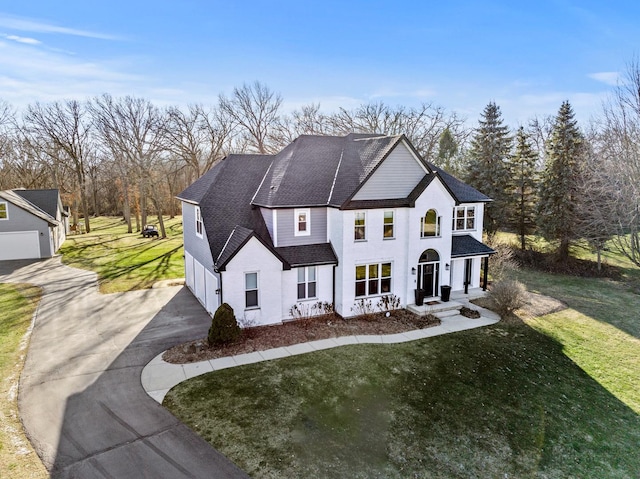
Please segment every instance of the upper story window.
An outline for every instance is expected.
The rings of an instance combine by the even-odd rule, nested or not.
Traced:
[[[421,238],[432,237],[437,237],[441,236],[441,217],[439,217],[434,209],[430,209],[421,219]]]
[[[383,239],[391,239],[395,238],[394,227],[394,211],[390,210],[391,211],[384,211],[383,230]]]
[[[453,231],[475,230],[475,206],[460,206],[454,208],[453,227]]]
[[[245,273],[245,303],[247,309],[252,308],[259,308],[258,295],[258,272],[252,272],[250,273]]]
[[[366,240],[366,212],[355,212],[354,227],[354,237],[355,241],[361,241]]]
[[[294,232],[295,236],[306,236],[310,235],[310,209],[296,209],[294,213],[295,215],[295,223]]]
[[[203,224],[200,207],[196,205],[195,210],[195,226],[196,234],[197,236],[202,238],[203,236]]]
[[[4,220],[8,219],[8,206],[7,202],[0,202],[0,220]]]
[[[303,267],[298,269],[297,298],[299,299],[308,299],[315,298],[317,294],[316,266],[311,266],[309,267]]]

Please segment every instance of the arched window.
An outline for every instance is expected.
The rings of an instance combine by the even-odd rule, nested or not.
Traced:
[[[440,236],[440,229],[441,217],[439,217],[434,209],[429,209],[425,215],[421,219],[421,238],[430,237],[436,237]]]
[[[420,263],[426,263],[435,262],[439,261],[439,255],[437,251],[433,249],[428,249],[423,252],[420,257],[419,262]]]

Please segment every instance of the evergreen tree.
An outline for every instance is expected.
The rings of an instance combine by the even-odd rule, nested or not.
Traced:
[[[539,193],[538,213],[537,217],[539,230],[545,239],[559,242],[557,253],[560,261],[566,261],[569,256],[569,244],[578,236],[578,210],[580,174],[584,161],[583,136],[577,126],[577,122],[574,118],[574,113],[569,102],[565,101],[561,106],[557,115],[551,135],[546,145],[545,157],[545,166],[542,175]]]
[[[534,150],[530,139],[522,126],[517,130],[515,152],[511,160],[510,168],[512,176],[512,188],[513,196],[511,208],[512,225],[520,237],[522,251],[526,248],[525,236],[534,232],[536,223],[535,219],[538,178],[536,166],[538,155]]]
[[[449,173],[454,174],[453,162],[458,149],[457,143],[449,128],[447,126],[441,134],[439,138],[437,162],[437,165]]]
[[[500,109],[494,102],[490,102],[484,110],[472,140],[469,154],[467,172],[467,182],[494,200],[485,205],[484,227],[488,235],[492,237],[500,227],[505,226],[508,218],[505,212],[511,198],[509,192],[510,174],[508,165],[512,144],[512,138],[509,133],[509,128],[503,124]]]

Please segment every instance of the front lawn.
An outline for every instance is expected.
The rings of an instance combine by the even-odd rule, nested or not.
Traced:
[[[140,233],[126,233],[126,223],[120,217],[100,217],[91,219],[92,231],[88,234],[68,236],[59,252],[63,255],[63,262],[67,265],[98,272],[100,289],[102,293],[120,292],[148,288],[158,281],[184,277],[184,270],[182,228],[182,217],[165,218],[167,238],[163,239],[153,238],[143,238]]]
[[[164,403],[174,414],[255,478],[371,478],[427,477],[432,478],[640,478],[640,304],[640,271],[619,255],[607,253],[606,260],[621,270],[617,281],[604,278],[583,278],[524,269],[516,275],[530,290],[562,300],[568,307],[555,313],[398,345],[355,345],[215,372],[183,382],[168,393]]]
[[[565,345],[523,323],[499,323],[493,326],[399,345],[364,345],[347,347],[211,373],[180,384],[169,393],[164,403],[174,414],[254,477],[386,477],[468,478],[473,477],[576,477],[637,478],[640,474],[640,418],[637,406],[640,395],[638,388],[626,388],[623,373],[611,379],[615,386],[602,384],[567,356]],[[615,337],[610,344],[605,336],[599,349],[609,349],[610,359],[623,361],[628,353],[634,354],[630,372],[637,374],[640,345],[631,336]],[[560,328],[555,319],[542,317],[534,324],[549,334]],[[576,324],[587,337],[594,322]],[[619,341],[625,342],[625,348],[616,353]],[[574,320],[568,314],[562,322]],[[623,393],[609,392],[618,387]]]
[[[8,478],[19,479],[48,477],[47,472],[25,436],[19,417],[17,403],[17,392],[18,380],[23,364],[26,352],[26,342],[23,338],[29,327],[41,293],[39,288],[22,284],[0,284],[0,376],[1,380],[0,385],[0,478]]]

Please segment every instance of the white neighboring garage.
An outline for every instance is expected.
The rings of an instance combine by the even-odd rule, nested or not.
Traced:
[[[22,232],[8,232],[0,233],[0,260],[8,260],[25,259],[40,258],[40,250],[39,235],[38,231],[26,231]]]
[[[68,217],[61,204],[58,190],[6,190],[0,192],[0,260],[33,259],[46,258],[54,255],[66,237]]]

